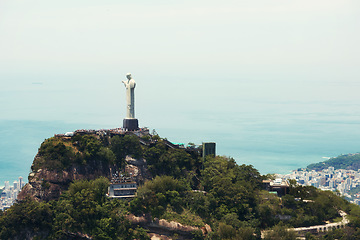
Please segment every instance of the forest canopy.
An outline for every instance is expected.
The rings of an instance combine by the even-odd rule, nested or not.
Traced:
[[[345,240],[350,235],[360,237],[360,208],[348,202],[334,193],[320,190],[310,186],[301,186],[292,181],[289,194],[280,197],[263,189],[262,182],[269,176],[263,176],[252,165],[238,164],[232,157],[214,156],[201,157],[201,152],[195,149],[171,148],[166,141],[157,136],[140,138],[134,135],[117,136],[76,135],[71,138],[51,138],[44,141],[32,166],[32,170],[45,169],[61,172],[73,166],[84,166],[89,165],[115,167],[121,170],[127,166],[126,156],[147,160],[147,169],[153,177],[139,183],[136,196],[129,200],[112,199],[106,196],[110,182],[108,178],[102,177],[95,179],[82,179],[72,182],[57,200],[38,202],[29,197],[15,204],[5,212],[0,212],[0,239],[26,239],[30,236],[39,239],[79,239],[87,237],[94,239],[149,239],[147,227],[131,223],[127,218],[130,215],[175,221],[181,224],[199,229],[191,234],[190,239],[259,239],[263,230],[270,230],[267,239],[295,239],[296,235],[286,229],[316,225],[340,221],[339,209],[348,212],[351,222],[346,229],[334,231],[322,236],[313,237],[312,239],[321,239],[325,236],[343,236]],[[213,230],[204,235],[201,230],[208,226]]]

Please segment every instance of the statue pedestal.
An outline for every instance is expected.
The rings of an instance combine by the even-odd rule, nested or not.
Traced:
[[[138,119],[129,119],[125,118],[124,120],[123,118],[123,128],[128,131],[131,131],[138,130],[139,126],[138,128]]]

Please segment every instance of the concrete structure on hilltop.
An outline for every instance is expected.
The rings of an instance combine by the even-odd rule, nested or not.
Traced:
[[[214,142],[205,142],[202,144],[202,148],[203,152],[202,155],[204,160],[207,155],[211,155],[215,157],[216,155],[216,143]]]
[[[135,118],[135,96],[134,91],[136,84],[130,73],[129,73],[125,76],[129,79],[121,82],[125,83],[124,84],[126,88],[126,94],[127,106],[126,117],[123,121],[123,128],[128,131],[133,131],[138,129],[139,128],[138,123],[138,119]]]
[[[117,171],[112,174],[112,178],[110,182],[110,186],[108,187],[108,191],[107,196],[111,198],[132,198],[136,196],[137,186],[136,178],[136,174],[135,173],[131,171],[127,171],[124,176],[123,174]],[[126,160],[128,162],[132,160],[136,160],[128,156],[127,155]]]
[[[269,180],[264,180],[262,181],[263,187],[266,190],[270,192],[276,192],[279,197],[280,197],[289,193],[290,188],[289,184],[287,180],[283,180],[280,178],[281,179]]]
[[[108,189],[108,193],[109,197],[114,198],[130,198],[135,197],[137,188],[137,186],[136,182],[132,181],[134,182],[124,182],[114,183],[110,184],[109,188]]]

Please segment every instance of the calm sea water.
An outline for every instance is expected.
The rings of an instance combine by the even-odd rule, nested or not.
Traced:
[[[329,108],[321,106],[314,110],[308,109],[315,104],[299,104],[297,108],[285,108],[281,105],[274,108],[265,108],[261,113],[252,111],[233,111],[230,117],[224,118],[222,112],[187,112],[185,108],[182,115],[176,110],[166,118],[157,118],[147,119],[143,116],[139,117],[141,126],[148,126],[150,130],[155,129],[161,137],[165,137],[171,141],[176,142],[201,144],[206,141],[215,141],[217,145],[217,154],[233,157],[240,164],[251,164],[263,174],[270,173],[284,173],[301,167],[305,167],[311,163],[323,161],[325,157],[333,157],[342,154],[360,152],[360,113],[353,110],[359,108],[348,105],[341,105]],[[94,129],[119,127],[115,125],[103,123],[90,124],[89,122],[77,123],[69,123],[58,121],[22,121],[0,120],[0,186],[4,185],[4,181],[14,182],[21,175],[26,181],[34,157],[42,141],[56,134],[83,128]],[[307,110],[301,112],[302,108]]]

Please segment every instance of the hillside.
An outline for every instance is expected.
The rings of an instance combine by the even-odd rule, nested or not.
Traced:
[[[279,197],[262,189],[262,181],[268,177],[263,176],[250,165],[238,165],[233,158],[207,156],[204,162],[201,153],[201,149],[177,147],[165,139],[143,132],[134,133],[130,132],[120,133],[108,131],[78,131],[72,136],[57,135],[46,140],[42,143],[31,167],[32,171],[29,175],[29,182],[23,189],[19,197],[19,202],[6,211],[0,213],[0,239],[148,239],[155,236],[166,239],[259,239],[263,230],[270,230],[266,239],[296,239],[295,232],[285,230],[290,227],[297,227],[323,224],[341,219],[338,211],[343,210],[350,215],[351,223],[347,228],[328,232],[319,237],[335,234],[343,236],[360,236],[360,208],[329,192],[324,192],[312,187],[304,187],[291,183],[290,194]],[[118,175],[134,179],[138,186],[136,197],[129,200],[113,199],[106,197],[110,181]]]
[[[73,137],[61,136],[55,136],[44,141],[41,145],[31,167],[32,172],[28,175],[28,183],[24,188],[20,194],[18,199],[22,199],[28,195],[37,200],[43,200],[47,201],[51,200],[58,199],[62,192],[68,188],[70,183],[76,180],[93,180],[101,176],[111,179],[112,175],[120,170],[125,170],[126,162],[125,158],[128,154],[139,158],[142,157],[142,150],[138,137],[134,135],[104,134],[78,132]],[[140,176],[148,176],[145,173]],[[144,181],[139,177],[138,181]]]
[[[328,160],[318,163],[311,164],[307,166],[307,169],[312,170],[320,171],[321,170],[326,169],[330,167],[334,167],[334,169],[344,169],[353,170],[357,171],[360,167],[360,153],[354,153],[356,154],[351,154],[341,155],[337,157],[331,158]]]

